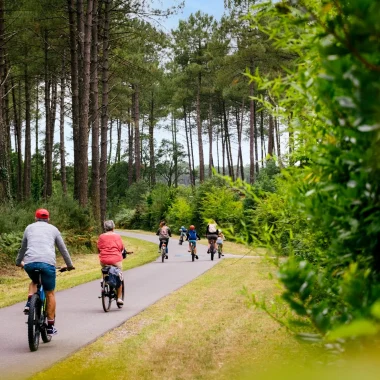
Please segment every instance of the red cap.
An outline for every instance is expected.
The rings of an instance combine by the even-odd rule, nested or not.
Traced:
[[[37,209],[35,213],[35,217],[38,219],[49,219],[49,214],[48,210],[44,209]]]

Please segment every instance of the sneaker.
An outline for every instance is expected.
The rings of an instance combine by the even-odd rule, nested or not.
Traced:
[[[168,259],[168,255],[166,255],[165,258]]]
[[[208,248],[207,253],[208,254],[210,254],[210,250]]]
[[[27,314],[29,313],[30,305],[30,301],[27,301],[23,311],[25,313],[23,314]]]
[[[48,325],[46,329],[47,335],[54,335],[58,334],[58,332],[54,325]]]
[[[196,259],[198,259],[198,255],[195,255]]]
[[[120,305],[124,305],[124,301],[120,298],[117,299],[117,304]]]

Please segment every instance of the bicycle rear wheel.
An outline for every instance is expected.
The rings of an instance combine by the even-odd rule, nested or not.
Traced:
[[[110,310],[112,299],[112,291],[110,286],[104,279],[103,283],[102,296],[101,294],[102,300],[103,311],[108,312]]]
[[[166,249],[164,248],[161,249],[162,262],[164,262],[166,254]]]
[[[122,286],[122,294],[121,299],[124,301],[125,290],[124,281],[123,279],[121,286]],[[120,308],[121,308],[124,306],[117,303],[117,307]]]
[[[221,254],[221,248],[222,247],[218,246],[218,257],[220,260],[221,257],[222,252]]]
[[[213,262],[215,253],[215,248],[214,244],[211,244],[210,247],[210,253],[211,259]]]
[[[32,352],[37,351],[39,346],[40,333],[41,317],[41,312],[42,304],[40,298],[38,294],[34,294],[31,299],[30,304],[28,319],[28,339],[29,347]]]

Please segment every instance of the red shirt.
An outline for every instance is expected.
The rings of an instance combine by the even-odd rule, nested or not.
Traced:
[[[121,239],[120,235],[113,232],[108,232],[100,235],[98,240],[97,245],[99,253],[99,258],[102,263],[108,265],[113,265],[123,260],[122,255],[122,251],[124,247]]]

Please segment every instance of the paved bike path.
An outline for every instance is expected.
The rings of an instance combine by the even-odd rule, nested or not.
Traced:
[[[124,308],[118,309],[113,301],[110,312],[104,313],[99,297],[100,293],[100,271],[98,280],[77,286],[71,289],[61,291],[56,294],[57,304],[57,316],[56,325],[59,332],[48,345],[41,342],[37,352],[30,352],[28,347],[26,317],[22,313],[24,302],[0,309],[0,379],[24,379],[50,366],[95,340],[108,331],[120,325],[149,306],[197,277],[218,263],[218,259],[211,261],[205,246],[197,245],[199,260],[191,263],[191,257],[187,250],[187,244],[179,245],[178,240],[173,238],[169,244],[169,260],[161,264],[161,257],[154,262],[143,266],[131,269],[125,272],[126,295]],[[132,237],[157,243],[158,239],[155,236],[118,231],[123,236]]]

